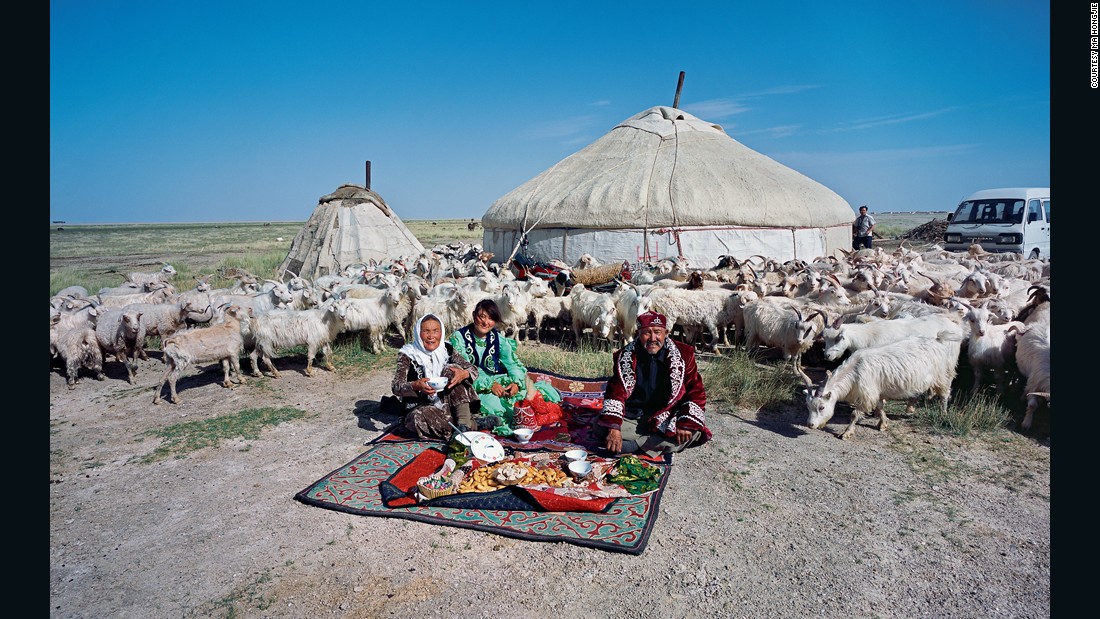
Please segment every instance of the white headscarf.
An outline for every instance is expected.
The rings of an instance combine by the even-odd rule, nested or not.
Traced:
[[[398,351],[408,357],[424,371],[426,377],[436,377],[440,376],[449,359],[442,333],[440,343],[434,351],[428,351],[424,346],[421,336],[422,323],[427,319],[431,318],[438,322],[442,328],[443,322],[438,316],[428,313],[419,319],[414,329],[414,341],[410,344],[406,344]]]

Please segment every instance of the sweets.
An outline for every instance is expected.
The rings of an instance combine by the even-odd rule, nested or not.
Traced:
[[[512,461],[507,461],[491,466],[482,466],[470,472],[459,485],[458,493],[493,491],[509,485],[521,485],[530,486],[543,485],[559,487],[569,482],[567,474],[558,468],[539,468],[523,463]]]
[[[455,493],[455,487],[453,483],[450,479],[443,477],[424,477],[419,479],[417,485],[419,493],[425,498],[430,499]]]

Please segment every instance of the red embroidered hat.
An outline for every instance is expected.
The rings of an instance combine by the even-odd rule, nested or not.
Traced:
[[[667,319],[665,315],[651,311],[639,315],[637,318],[637,324],[639,329],[644,329],[651,326],[656,327],[667,328]]]

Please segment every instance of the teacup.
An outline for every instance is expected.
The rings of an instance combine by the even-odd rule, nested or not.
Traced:
[[[444,376],[438,377],[429,377],[427,382],[430,387],[436,391],[442,390],[446,387],[449,382],[448,378]]]
[[[568,467],[569,471],[574,477],[575,479],[580,480],[587,476],[592,470],[592,464],[583,460],[577,460],[569,463]]]
[[[586,460],[588,454],[585,449],[571,449],[573,450],[566,451],[564,455],[567,461],[571,462],[582,461]]]
[[[521,443],[525,443],[529,442],[533,435],[534,430],[529,428],[517,428],[513,430],[513,434],[516,440]]]

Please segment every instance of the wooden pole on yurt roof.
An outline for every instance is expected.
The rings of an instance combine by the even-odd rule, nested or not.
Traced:
[[[686,72],[680,70],[673,104],[672,108],[679,109],[679,103]],[[649,260],[651,257],[649,251],[648,225],[643,227],[643,260]],[[653,256],[654,260],[657,256]]]

